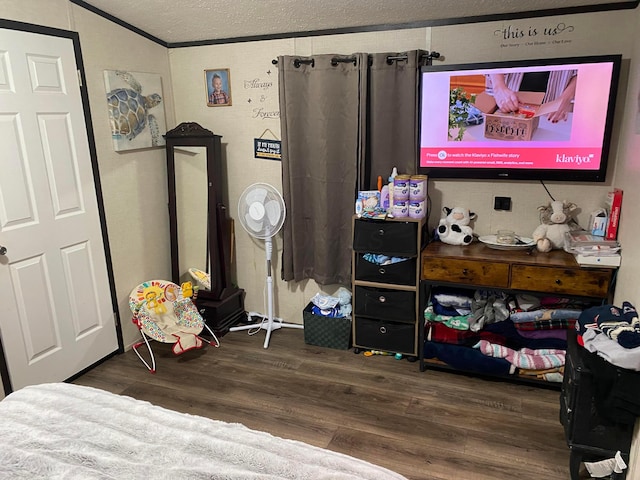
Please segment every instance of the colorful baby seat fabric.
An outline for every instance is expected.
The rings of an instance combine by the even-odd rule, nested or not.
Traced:
[[[176,355],[195,348],[201,348],[203,344],[202,340],[198,336],[204,327],[204,321],[190,298],[184,298],[180,287],[174,283],[163,280],[152,280],[141,284],[132,291],[129,297],[129,304],[135,320],[146,335],[159,342],[175,344],[172,349]]]

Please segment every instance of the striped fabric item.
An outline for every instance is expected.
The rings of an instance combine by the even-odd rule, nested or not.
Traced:
[[[555,349],[545,349],[533,350],[525,348],[517,351],[501,345],[493,344],[485,340],[480,340],[476,346],[485,355],[498,358],[504,358],[516,367],[531,370],[538,370],[549,369],[563,366],[565,362],[566,351]]]
[[[544,330],[571,329],[575,328],[576,320],[574,319],[556,319],[554,320],[544,320],[520,323],[514,323],[515,328],[518,330],[527,331],[540,330]]]

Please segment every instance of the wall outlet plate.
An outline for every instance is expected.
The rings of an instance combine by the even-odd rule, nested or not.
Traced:
[[[511,197],[494,197],[494,210],[507,210],[505,211],[511,210]]]

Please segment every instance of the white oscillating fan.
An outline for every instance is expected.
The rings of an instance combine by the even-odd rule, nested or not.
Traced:
[[[258,328],[266,330],[264,348],[268,347],[269,342],[272,331],[285,327],[302,329],[304,325],[284,323],[280,318],[274,317],[273,310],[273,281],[271,271],[272,239],[279,231],[283,225],[286,213],[284,201],[279,192],[271,185],[264,183],[255,183],[246,188],[240,197],[238,205],[238,218],[243,228],[252,236],[265,241],[266,262],[267,278],[267,317],[257,312],[249,312],[248,317],[251,322],[253,316],[264,318]],[[231,328],[230,331],[249,330],[257,328],[256,324],[250,324]]]

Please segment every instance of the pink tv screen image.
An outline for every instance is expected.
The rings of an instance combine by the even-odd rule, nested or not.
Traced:
[[[421,74],[419,157],[418,170],[435,178],[499,178],[553,180],[604,181],[621,56],[604,56],[482,64],[423,67]]]

